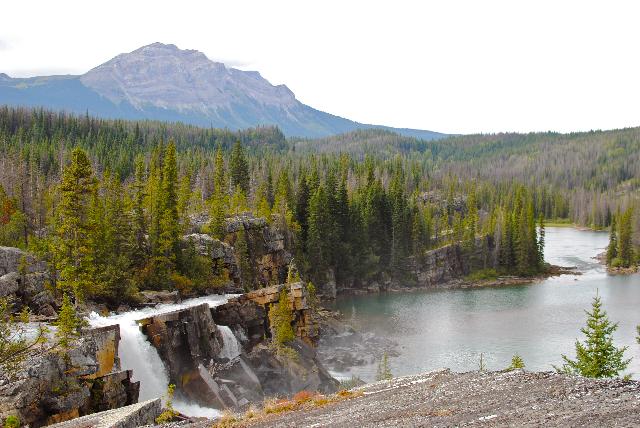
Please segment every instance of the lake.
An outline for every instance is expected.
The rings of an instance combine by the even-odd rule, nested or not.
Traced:
[[[334,304],[357,329],[383,335],[397,342],[400,356],[388,359],[394,376],[413,374],[444,367],[457,371],[478,370],[481,352],[487,370],[498,370],[509,366],[512,356],[517,353],[523,358],[527,369],[533,371],[552,370],[552,364],[560,365],[562,353],[575,358],[575,338],[584,339],[580,329],[586,322],[585,310],[590,309],[593,298],[598,292],[611,321],[620,322],[614,337],[617,346],[627,346],[626,358],[634,357],[628,371],[636,378],[640,378],[640,345],[636,343],[636,325],[640,323],[640,275],[620,276],[608,275],[604,267],[593,258],[608,245],[608,233],[549,227],[546,231],[545,261],[564,266],[576,266],[583,275],[563,275],[527,285],[453,290],[440,290],[366,295],[339,298]],[[354,368],[341,376],[357,375],[366,381],[374,380],[376,364]]]

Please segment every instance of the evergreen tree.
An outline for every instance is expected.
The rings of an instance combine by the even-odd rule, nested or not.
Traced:
[[[627,368],[631,359],[624,359],[624,353],[627,347],[618,348],[613,345],[613,334],[619,324],[610,322],[606,313],[602,308],[602,302],[597,294],[593,301],[591,312],[587,312],[587,325],[580,330],[586,337],[584,344],[576,340],[576,359],[572,360],[562,354],[565,364],[560,368],[555,368],[559,371],[570,374],[577,374],[585,377],[600,378],[616,377]]]
[[[290,306],[287,286],[284,286],[281,291],[278,302],[272,305],[269,310],[269,321],[272,338],[277,347],[282,347],[296,338],[292,327],[293,315]]]
[[[608,266],[612,266],[613,262],[617,257],[618,246],[617,233],[616,216],[613,216],[611,220],[610,232],[609,243],[607,248],[606,257],[606,262]]]
[[[316,283],[323,283],[330,261],[330,253],[328,246],[333,244],[326,239],[325,233],[331,226],[331,221],[329,217],[328,203],[324,186],[320,185],[310,200],[309,206],[308,225],[308,232],[307,253],[311,276]]]
[[[249,192],[249,186],[250,182],[249,169],[245,154],[240,141],[237,141],[232,150],[229,165],[231,180],[231,184],[234,189],[239,186],[246,196]]]
[[[58,216],[56,230],[56,239],[52,249],[58,276],[58,287],[66,293],[73,293],[77,301],[82,299],[86,293],[91,291],[93,285],[94,261],[90,243],[94,229],[91,220],[91,206],[95,190],[96,182],[91,164],[85,152],[80,149],[73,149],[70,164],[64,169],[60,188],[61,198],[58,208]]]
[[[253,264],[251,259],[245,230],[241,229],[237,234],[236,242],[234,246],[240,272],[240,277],[242,285],[245,291],[250,291],[253,287],[254,277]]]
[[[133,184],[132,211],[133,218],[132,225],[132,236],[133,240],[132,249],[132,262],[133,266],[140,267],[144,266],[148,257],[147,226],[147,219],[145,214],[144,203],[146,195],[145,190],[145,169],[144,160],[141,156],[136,159],[135,179]]]
[[[388,356],[387,352],[384,352],[383,356],[378,366],[376,376],[376,381],[392,380],[393,376],[389,366],[388,360]]]
[[[618,229],[618,247],[617,254],[619,262],[619,266],[624,267],[630,267],[634,261],[634,252],[632,242],[632,209],[628,208],[620,218]]]
[[[67,352],[71,349],[74,342],[79,336],[79,331],[82,325],[81,321],[76,313],[75,309],[68,294],[65,293],[63,297],[62,303],[56,323],[56,330],[55,335],[59,345],[64,352]]]

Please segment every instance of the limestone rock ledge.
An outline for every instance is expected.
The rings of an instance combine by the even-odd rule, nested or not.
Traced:
[[[131,405],[117,409],[110,410],[82,417],[69,421],[51,425],[51,427],[58,428],[133,428],[146,425],[153,424],[161,412],[161,399],[155,399]]]
[[[640,382],[617,379],[591,379],[571,376],[550,372],[528,372],[521,370],[506,372],[479,372],[457,373],[444,369],[418,375],[401,377],[356,388],[363,392],[361,396],[321,407],[276,415],[270,415],[253,423],[247,422],[247,427],[368,427],[477,426],[562,427],[640,426]]]

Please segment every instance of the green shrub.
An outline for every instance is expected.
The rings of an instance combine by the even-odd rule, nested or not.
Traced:
[[[9,417],[8,415],[4,422],[4,428],[19,428],[20,426],[20,421],[18,417],[14,415],[10,415]]]

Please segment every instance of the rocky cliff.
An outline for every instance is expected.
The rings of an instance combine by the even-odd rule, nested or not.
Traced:
[[[18,416],[22,424],[36,427],[67,420],[101,411],[122,407],[138,401],[139,383],[131,381],[132,371],[121,371],[118,356],[119,330],[117,326],[86,330],[67,354],[57,350],[33,353],[14,377],[4,372],[0,374],[0,418],[4,419],[10,415]]]
[[[492,258],[485,255],[493,251],[494,245],[494,241],[492,236],[476,239],[476,245],[470,254],[464,254],[462,247],[459,243],[450,244],[433,250],[427,251],[422,257],[413,257],[411,260],[412,274],[414,275],[417,285],[423,287],[437,287],[437,286],[467,275],[476,269],[491,268],[495,267],[496,261]]]
[[[158,351],[168,371],[170,382],[176,384],[178,395],[198,404],[221,409],[242,407],[252,402],[261,402],[267,397],[277,395],[291,395],[305,389],[329,392],[334,391],[338,385],[321,364],[316,356],[317,329],[309,303],[309,296],[302,283],[289,284],[290,305],[294,318],[292,325],[298,337],[289,345],[295,352],[295,356],[281,354],[269,341],[270,331],[268,312],[271,305],[276,302],[283,285],[270,287],[230,299],[228,303],[211,308],[206,304],[190,307],[140,320],[143,331]]]
[[[203,232],[208,221],[208,216],[202,216],[192,219],[192,233],[184,237],[185,241],[192,243],[199,254],[210,259],[214,267],[222,266],[228,273],[230,280],[234,283],[232,288],[227,287],[227,291],[236,291],[249,290],[281,283],[285,281],[289,264],[293,257],[285,247],[285,236],[261,217],[255,217],[249,214],[239,216],[228,218],[226,224],[226,234],[223,240],[217,240]],[[247,264],[251,272],[241,272],[241,255],[235,248],[237,244],[240,231],[244,231],[248,256]]]

